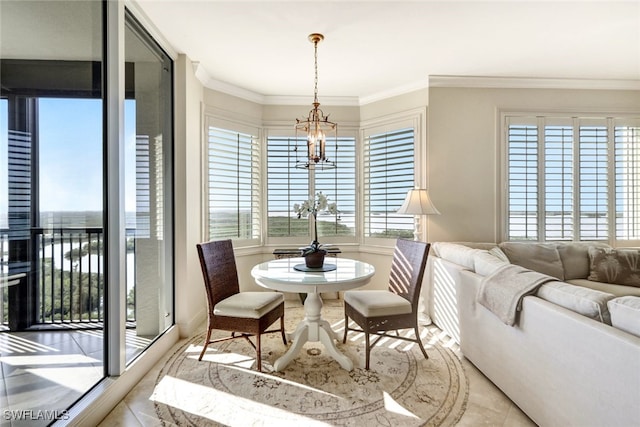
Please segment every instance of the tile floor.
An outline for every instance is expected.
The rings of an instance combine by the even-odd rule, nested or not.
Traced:
[[[468,361],[462,357],[462,362],[469,381],[469,396],[466,410],[458,425],[464,427],[493,426],[516,427],[535,427],[535,424],[495,386]],[[165,362],[187,339],[183,339],[161,360],[145,376],[128,394],[101,423],[98,427],[124,426],[128,427],[145,426],[161,426],[168,425],[157,418],[153,402],[149,398],[153,392],[156,379]],[[449,347],[460,356],[459,348],[455,343]],[[429,326],[437,334],[439,329],[434,326]],[[451,342],[445,334],[441,333],[443,339]],[[207,325],[203,325],[201,329],[205,330]]]
[[[0,423],[1,427],[18,426],[45,426],[51,423],[51,419],[36,419],[38,411],[57,411],[61,414],[103,377],[103,330],[58,330],[52,331],[0,332]],[[126,356],[129,361],[152,341],[135,335],[134,330],[127,330],[126,341]],[[13,418],[25,416],[31,419],[19,421]],[[17,411],[15,416],[10,415],[7,411]],[[29,414],[24,411],[35,411]]]

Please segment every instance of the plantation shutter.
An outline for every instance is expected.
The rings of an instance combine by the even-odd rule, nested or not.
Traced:
[[[579,129],[579,182],[580,212],[579,216],[580,240],[605,240],[609,238],[608,213],[609,202],[608,197],[608,146],[609,142],[607,126],[603,125],[581,123]]]
[[[529,118],[518,118],[514,122],[508,121],[508,134],[507,138],[508,150],[507,166],[508,174],[508,239],[513,240],[538,240],[538,129],[535,117]]]
[[[210,239],[230,238],[235,239],[260,239],[259,190],[259,149],[257,136],[209,126],[208,131],[208,149],[207,154],[208,176],[208,222]]]
[[[508,189],[507,238],[511,240],[546,240],[589,241],[640,240],[640,118],[631,118],[535,116],[507,116],[507,169]],[[541,213],[539,205],[545,207]]]
[[[267,193],[268,225],[267,230],[270,237],[309,236],[309,220],[301,220],[296,218],[293,213],[293,204],[299,204],[309,199],[309,174],[307,170],[294,168],[296,160],[293,151],[297,145],[306,144],[306,139],[289,137],[269,136],[267,140]]]
[[[629,121],[617,121],[614,128],[615,162],[616,226],[616,238],[626,240],[640,240],[640,121],[633,122]]]
[[[410,127],[372,135],[365,136],[364,149],[364,233],[365,237],[379,237],[383,238],[398,237],[409,237],[413,235],[414,217],[406,215],[400,215],[396,213],[404,201],[408,191],[414,187],[414,129]]]
[[[544,219],[544,228],[545,240],[549,241],[558,240],[574,240],[574,234],[574,148],[574,134],[572,124],[570,120],[554,120],[545,122],[544,133],[544,203],[545,208]]]
[[[356,173],[355,137],[338,137],[337,167],[331,170],[315,171],[315,192],[321,192],[328,197],[330,203],[335,202],[339,211],[339,215],[318,216],[319,225],[318,232],[320,236],[355,236]],[[333,140],[329,145],[333,146]]]

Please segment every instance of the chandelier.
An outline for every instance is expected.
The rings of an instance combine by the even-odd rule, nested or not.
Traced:
[[[336,167],[335,157],[332,159],[327,158],[327,137],[333,138],[335,149],[335,153],[337,156],[337,123],[329,121],[329,117],[324,115],[323,111],[319,108],[320,104],[318,100],[318,60],[317,49],[318,43],[324,39],[323,34],[313,33],[308,36],[309,41],[314,44],[315,75],[314,86],[314,95],[313,108],[309,113],[306,119],[296,119],[295,130],[297,142],[299,133],[306,136],[307,144],[306,156],[298,160],[298,150],[296,146],[296,168],[307,169],[311,168],[323,170],[326,169],[332,169]]]

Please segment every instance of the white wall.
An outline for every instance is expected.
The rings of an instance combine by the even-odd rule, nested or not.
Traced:
[[[429,217],[429,241],[458,241],[497,242],[503,240],[497,225],[500,218],[499,193],[498,189],[503,179],[499,176],[501,165],[498,148],[500,142],[498,120],[500,110],[559,112],[567,111],[580,112],[640,112],[640,91],[606,90],[513,89],[443,87],[430,87],[428,107],[428,177],[430,194],[441,215]]]
[[[203,97],[203,87],[197,79],[191,61],[184,55],[180,55],[175,63],[175,149],[174,153],[175,169],[175,190],[174,195],[175,217],[175,250],[174,254],[175,266],[175,318],[182,337],[191,335],[201,323],[206,320],[207,306],[201,271],[196,248],[202,237],[202,186],[201,167],[202,161],[201,138],[202,133],[201,108]]]

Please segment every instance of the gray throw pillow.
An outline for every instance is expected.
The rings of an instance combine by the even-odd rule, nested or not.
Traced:
[[[631,286],[640,287],[640,250],[636,249],[617,249],[589,247],[590,268],[589,280]]]
[[[505,253],[511,263],[524,267],[528,269],[554,277],[560,280],[564,280],[564,271],[562,262],[559,253],[554,244],[527,242],[504,242],[499,245],[501,250]]]

